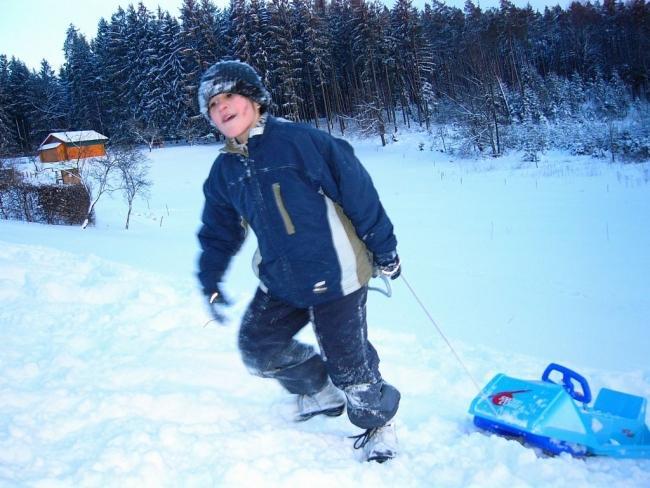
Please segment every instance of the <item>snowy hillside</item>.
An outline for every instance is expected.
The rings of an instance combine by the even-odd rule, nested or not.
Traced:
[[[257,285],[249,266],[255,243],[251,237],[229,271],[226,289],[234,300],[229,327],[210,324],[193,275],[197,253],[196,233],[202,201],[201,186],[218,148],[214,146],[160,148],[151,153],[153,186],[150,202],[139,202],[129,231],[123,230],[126,208],[117,195],[99,202],[96,227],[85,230],[0,220],[0,486],[297,486],[405,486],[409,487],[508,486],[650,486],[650,460],[547,458],[512,441],[477,433],[466,411],[477,390],[401,281],[394,283],[392,299],[370,294],[368,334],[380,353],[383,376],[400,388],[404,399],[398,417],[399,457],[387,464],[362,463],[348,436],[359,432],[344,416],[293,424],[291,399],[275,383],[248,375],[236,348],[236,325]],[[650,398],[649,326],[650,308],[650,165],[623,166],[558,154],[546,155],[538,165],[511,160],[453,161],[438,153],[417,150],[417,135],[383,149],[369,142],[355,142],[358,154],[371,173],[396,228],[405,276],[436,319],[475,378],[482,385],[498,372],[533,379],[553,360],[585,374],[595,391],[606,386]],[[314,343],[310,329],[300,337]]]

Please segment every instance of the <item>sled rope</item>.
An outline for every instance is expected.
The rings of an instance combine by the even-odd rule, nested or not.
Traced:
[[[479,393],[482,395],[482,389],[477,382],[461,358],[437,323],[432,316],[424,304],[420,299],[406,278],[402,271],[401,276],[403,281],[428,318],[447,345]]]

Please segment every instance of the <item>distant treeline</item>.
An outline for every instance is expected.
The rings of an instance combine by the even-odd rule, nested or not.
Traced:
[[[645,102],[650,91],[648,72],[650,64],[650,5],[643,0],[573,3],[565,10],[557,6],[540,13],[502,0],[500,8],[482,10],[469,0],[462,11],[435,0],[416,10],[410,0],[397,0],[391,10],[380,3],[357,0],[234,0],[222,11],[209,0],[183,0],[178,18],[165,11],[151,11],[141,4],[118,9],[109,20],[100,20],[95,37],[89,41],[71,24],[64,44],[65,64],[56,74],[45,59],[38,72],[29,70],[21,60],[0,55],[0,151],[9,154],[31,151],[53,130],[94,129],[110,137],[113,143],[130,143],[161,138],[191,140],[210,133],[209,125],[199,116],[196,98],[197,82],[202,70],[219,59],[235,58],[256,66],[273,96],[275,114],[291,119],[313,123],[324,129],[358,127],[385,140],[400,126],[431,128],[452,122],[458,125],[475,148],[500,154],[508,127],[576,118],[621,119],[634,103]]]

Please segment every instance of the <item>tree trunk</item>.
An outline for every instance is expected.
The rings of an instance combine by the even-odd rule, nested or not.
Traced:
[[[315,124],[316,128],[319,128],[319,116],[315,97],[313,84],[312,80],[311,71],[307,69],[308,73],[308,81],[311,101]]]
[[[131,200],[128,204],[128,210],[126,219],[125,228],[127,230],[129,229],[130,217],[132,210],[132,202]]]
[[[8,216],[6,212],[4,207],[4,203],[2,198],[2,194],[0,191],[0,213],[2,214],[2,218],[6,220],[7,218],[8,220]]]
[[[81,227],[82,229],[86,229],[90,222],[90,219],[95,206],[98,200],[99,199],[95,199],[90,205],[88,209],[86,217]]]
[[[23,186],[21,189],[23,204],[23,209],[25,217],[26,222],[31,222],[33,221],[30,202],[29,195],[29,193],[25,187]]]
[[[331,136],[331,130],[333,127],[333,122],[331,113],[330,102],[328,99],[325,89],[325,85],[322,80],[320,84],[326,118],[328,132]]]
[[[489,82],[490,89],[491,105],[491,109],[495,131],[496,141],[496,152],[495,156],[501,155],[500,140],[497,112],[497,107],[495,99],[494,87],[492,81]]]

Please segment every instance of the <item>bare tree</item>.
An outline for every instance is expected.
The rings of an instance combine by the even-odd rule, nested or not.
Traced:
[[[357,113],[355,117],[361,131],[366,136],[380,135],[382,146],[386,146],[386,127],[382,105],[377,96],[373,100],[364,102],[359,102],[356,106]]]
[[[161,140],[161,132],[159,128],[152,124],[147,124],[133,119],[127,124],[127,129],[132,135],[135,140],[146,144],[151,152],[157,142]]]
[[[116,152],[108,151],[106,156],[94,158],[77,159],[78,178],[88,194],[90,202],[86,217],[82,225],[83,230],[89,225],[94,208],[102,195],[115,189],[111,184],[110,178],[116,169],[118,160]]]
[[[147,177],[149,168],[146,156],[140,151],[136,149],[124,149],[117,152],[116,157],[117,164],[121,177],[121,183],[120,188],[128,205],[128,209],[125,226],[125,229],[129,230],[130,217],[132,210],[134,200],[139,195],[144,197],[148,196],[148,191],[152,183]]]

